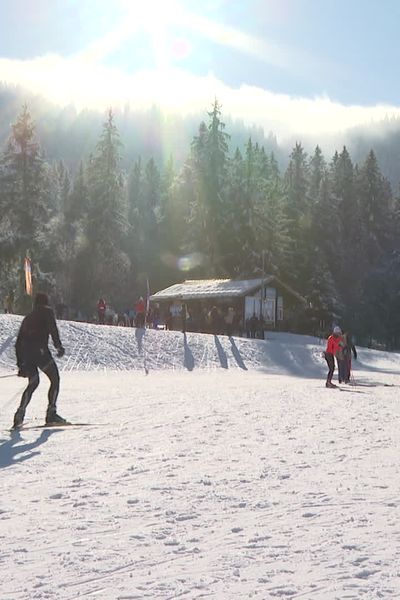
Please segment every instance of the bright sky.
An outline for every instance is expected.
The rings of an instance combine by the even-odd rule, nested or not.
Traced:
[[[180,111],[207,110],[215,96],[222,102],[223,110],[250,123],[255,122],[283,134],[292,131],[316,133],[342,130],[350,126],[400,113],[400,84],[397,76],[400,46],[397,39],[400,8],[399,0],[201,0],[12,0],[0,0],[0,81],[20,82],[34,90],[39,90],[58,102],[101,107],[129,100],[131,104],[146,105],[157,102]]]

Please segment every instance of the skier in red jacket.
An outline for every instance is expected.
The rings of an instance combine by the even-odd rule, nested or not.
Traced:
[[[325,359],[328,365],[328,369],[329,369],[327,377],[326,386],[328,388],[336,388],[337,386],[332,383],[332,379],[335,368],[335,357],[340,349],[340,345],[342,333],[340,327],[336,326],[333,329],[332,335],[328,337],[326,350],[324,354]]]

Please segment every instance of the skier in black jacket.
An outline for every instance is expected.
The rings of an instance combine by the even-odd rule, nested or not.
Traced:
[[[18,376],[29,378],[28,385],[22,395],[20,405],[14,416],[14,428],[22,427],[26,409],[31,399],[33,393],[39,384],[39,373],[38,368],[46,374],[50,381],[50,386],[48,394],[48,406],[46,416],[46,424],[59,424],[66,423],[66,420],[59,416],[56,411],[56,404],[59,391],[60,380],[58,368],[48,348],[48,340],[51,335],[58,357],[62,357],[65,352],[61,342],[53,311],[49,306],[47,294],[38,292],[35,297],[33,310],[22,321],[15,346],[18,370]]]

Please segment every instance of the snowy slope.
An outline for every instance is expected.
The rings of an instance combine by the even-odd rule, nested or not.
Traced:
[[[75,322],[59,321],[60,336],[67,351],[65,357],[58,362],[61,371],[128,370],[154,370],[167,369],[191,371],[201,370],[240,369],[244,371],[258,369],[275,374],[284,374],[302,377],[324,377],[327,369],[321,353],[325,348],[325,341],[316,338],[285,333],[269,332],[265,341],[242,338],[190,333],[184,335],[180,332],[147,330],[140,329],[97,325]],[[362,373],[369,381],[376,369],[396,376],[399,372],[399,354],[362,349],[358,361],[354,363],[355,375]],[[21,317],[12,315],[0,315],[0,373],[15,371],[15,358],[14,345]]]
[[[314,338],[285,334],[270,333],[266,342],[221,336],[188,333],[184,336],[181,332],[160,331],[108,326],[101,326],[75,322],[59,321],[60,336],[67,351],[65,358],[58,363],[63,371],[80,370],[111,369],[115,370],[172,369],[194,370],[199,369],[245,369],[263,368],[275,373],[287,372],[302,375],[305,368],[308,375],[318,376],[321,372],[322,359],[320,342]],[[20,317],[8,315],[0,315],[0,369],[15,369],[14,345]]]
[[[15,377],[1,379],[0,412],[0,599],[7,600],[98,598],[106,600],[187,598],[244,599],[302,598],[311,600],[400,598],[399,463],[399,355],[361,349],[354,373],[356,386],[327,391],[323,386],[326,369],[321,356],[322,344],[315,338],[271,333],[266,342],[174,332],[145,331],[62,322],[59,329],[68,354],[58,362],[63,375],[58,411],[72,420],[92,423],[92,427],[61,429],[28,429],[12,434],[8,432],[24,381]],[[20,317],[0,315],[0,376],[15,371],[13,345]],[[44,378],[27,412],[27,425],[42,423],[46,406],[47,383]]]

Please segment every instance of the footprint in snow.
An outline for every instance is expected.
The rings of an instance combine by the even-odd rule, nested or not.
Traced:
[[[175,517],[175,521],[179,522],[184,521],[195,519],[197,518],[197,515],[195,514],[183,514]]]
[[[296,589],[292,588],[281,588],[274,590],[270,591],[270,595],[276,597],[293,597],[293,596],[297,595],[298,591]]]
[[[379,570],[377,569],[364,569],[359,572],[355,574],[355,577],[361,579],[366,579],[375,574],[379,572]]]

